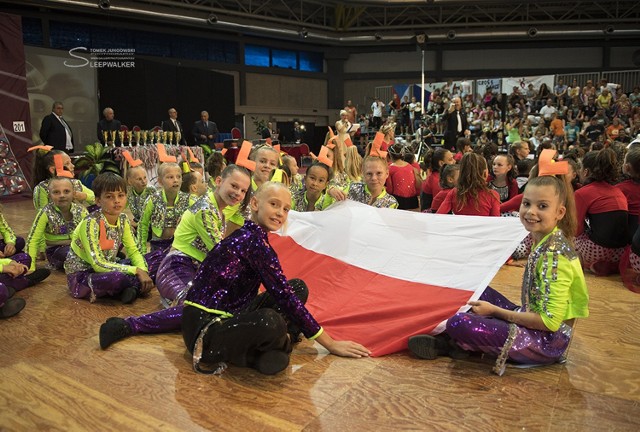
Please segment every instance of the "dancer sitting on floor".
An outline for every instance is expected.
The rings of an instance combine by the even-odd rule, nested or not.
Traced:
[[[521,222],[534,238],[533,250],[528,260],[523,278],[521,298],[523,306],[519,307],[488,286],[478,301],[470,301],[471,311],[467,313],[458,313],[447,321],[445,334],[437,336],[421,335],[409,338],[409,350],[420,358],[433,359],[439,355],[461,357],[464,353],[460,349],[482,352],[498,358],[493,371],[502,376],[507,360],[524,364],[550,364],[562,360],[570,342],[574,318],[588,317],[588,293],[579,258],[571,243],[576,231],[575,209],[571,184],[565,176],[557,177],[544,174],[545,170],[541,167],[540,176],[529,181],[526,187],[520,211]]]
[[[82,220],[73,233],[70,250],[64,265],[70,291],[73,298],[85,298],[94,303],[97,297],[110,296],[120,296],[120,300],[125,304],[133,302],[139,295],[150,291],[154,284],[147,272],[147,265],[135,242],[128,217],[123,212],[126,206],[127,182],[115,173],[104,173],[97,176],[92,184],[100,208]],[[131,265],[118,259],[118,251],[123,244]]]
[[[27,246],[28,253],[31,258],[31,265],[30,270],[34,271],[38,252],[46,247],[45,254],[51,268],[62,270],[70,248],[71,236],[76,227],[88,214],[85,207],[73,201],[74,189],[71,179],[66,177],[56,177],[49,180],[49,194],[51,201],[41,209],[37,213],[28,237]]]
[[[183,337],[187,348],[193,355],[194,370],[202,372],[200,362],[212,364],[218,373],[225,368],[221,363],[229,362],[235,365],[252,367],[265,374],[275,374],[288,366],[292,342],[296,343],[300,330],[307,338],[314,339],[333,354],[350,357],[367,357],[371,352],[356,342],[334,340],[315,320],[304,305],[308,292],[305,284],[300,280],[287,281],[282,271],[277,255],[269,243],[267,233],[282,228],[286,222],[291,202],[291,194],[283,184],[269,182],[262,185],[251,199],[252,221],[245,222],[244,226],[218,244],[206,257],[198,271],[183,306],[178,306],[146,316],[153,325],[172,325],[171,320],[181,321]],[[100,329],[100,341],[103,348],[118,340],[137,332],[126,321],[111,317]],[[258,289],[262,282],[267,292],[258,295]]]

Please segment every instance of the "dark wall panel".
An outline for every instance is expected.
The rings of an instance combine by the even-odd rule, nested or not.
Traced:
[[[98,80],[100,111],[105,107],[110,106],[115,110],[116,118],[129,127],[137,125],[144,129],[150,129],[168,118],[167,110],[173,106],[178,112],[179,118],[186,132],[190,132],[194,122],[199,120],[201,110],[209,111],[210,120],[216,122],[220,132],[229,132],[234,125],[235,106],[234,97],[234,76],[206,70],[181,67],[136,58],[135,68],[125,69],[102,68],[98,70]]]

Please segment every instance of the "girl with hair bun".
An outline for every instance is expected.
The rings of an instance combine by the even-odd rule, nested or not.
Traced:
[[[389,149],[389,155],[392,161],[389,167],[389,175],[385,184],[387,192],[395,197],[398,202],[398,208],[404,210],[419,211],[418,191],[420,190],[421,184],[421,179],[416,169],[404,160],[405,156],[410,150],[402,144],[394,144]]]

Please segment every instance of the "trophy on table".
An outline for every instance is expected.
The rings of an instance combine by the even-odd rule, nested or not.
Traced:
[[[124,144],[125,131],[124,133],[124,131],[118,131],[119,139],[120,137],[121,146],[125,145]],[[114,141],[114,145],[115,147],[115,143]]]
[[[148,137],[148,133],[149,132],[145,131],[143,133],[143,139],[142,144],[145,145],[146,145]]]
[[[156,133],[155,131],[150,131],[150,144],[153,144],[157,142]]]
[[[132,147],[133,131],[130,131],[128,134],[128,146],[131,147]]]
[[[168,134],[169,144],[173,144],[173,137],[174,133],[173,131],[169,131]]]
[[[104,130],[103,132],[104,144],[105,148],[108,144],[108,131]]]
[[[162,134],[162,143],[166,145],[167,143],[168,132],[167,131],[163,131]]]
[[[136,132],[135,130],[135,137],[137,145],[140,145],[141,131],[137,130]]]
[[[180,144],[181,136],[181,132],[177,131],[175,134],[176,138],[176,145],[179,145]]]
[[[111,147],[115,147],[116,132],[117,131],[113,130],[111,132],[110,130],[111,140]]]

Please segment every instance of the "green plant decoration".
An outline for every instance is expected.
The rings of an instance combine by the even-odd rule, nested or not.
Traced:
[[[96,176],[104,172],[112,172],[118,174],[120,174],[119,166],[112,160],[110,154],[100,142],[95,142],[97,143],[87,145],[85,149],[85,154],[78,159],[75,163],[76,168],[83,170],[80,176],[83,181],[92,174]]]
[[[267,128],[267,121],[264,119],[258,120],[257,117],[252,116],[251,118],[253,123],[255,127],[255,131],[259,137],[261,135],[263,130]]]

